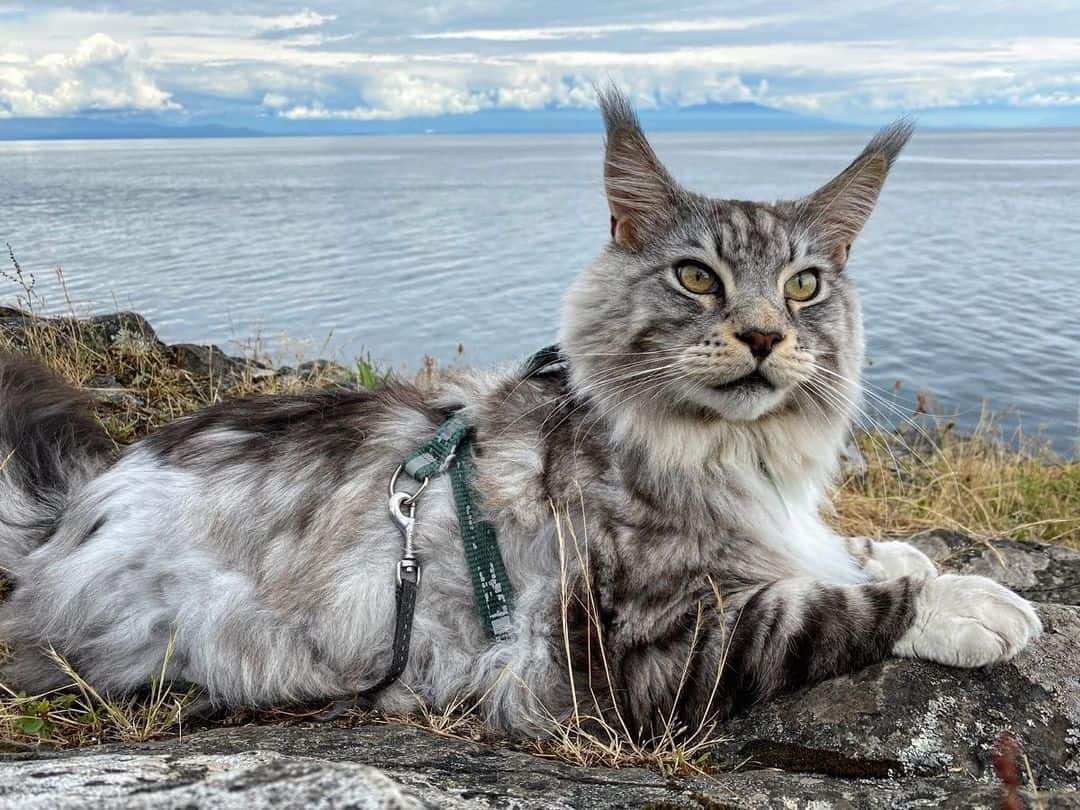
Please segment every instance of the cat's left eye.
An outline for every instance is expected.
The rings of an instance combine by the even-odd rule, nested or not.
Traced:
[[[808,269],[797,273],[787,280],[784,286],[785,296],[790,300],[801,302],[809,301],[817,294],[820,284],[818,272],[812,269]]]
[[[709,294],[718,292],[721,288],[719,280],[712,271],[699,264],[692,262],[684,262],[675,268],[677,277],[681,285],[690,292],[699,295]]]

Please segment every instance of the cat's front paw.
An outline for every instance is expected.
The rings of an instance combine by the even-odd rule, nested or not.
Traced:
[[[934,563],[928,556],[910,544],[899,541],[877,541],[869,543],[869,554],[863,565],[864,570],[872,581],[882,581],[903,576],[926,577],[936,576],[938,572]]]
[[[1028,601],[994,581],[980,576],[945,575],[926,580],[915,604],[915,616],[911,626],[894,646],[893,655],[918,658],[958,667],[978,667],[1010,659],[1041,633],[1042,627],[1036,612]]]

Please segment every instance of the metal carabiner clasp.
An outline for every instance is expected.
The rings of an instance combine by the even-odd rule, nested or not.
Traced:
[[[413,536],[415,527],[415,496],[405,492],[397,492],[392,494],[389,500],[389,512],[404,537],[404,548],[403,555],[397,566],[397,580],[399,587],[406,576],[418,585],[420,580],[420,565],[415,556]]]
[[[396,492],[391,495],[389,501],[389,511],[394,521],[403,535],[405,542],[406,556],[411,556],[412,546],[412,537],[415,525],[415,503],[408,492]]]

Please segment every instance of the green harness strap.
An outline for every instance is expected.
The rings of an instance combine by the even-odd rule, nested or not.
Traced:
[[[499,548],[494,528],[482,519],[478,494],[471,482],[475,472],[472,456],[473,430],[457,413],[442,423],[432,438],[405,459],[403,466],[405,472],[420,483],[444,473],[449,473],[462,537],[465,558],[472,582],[476,603],[486,635],[492,640],[504,640],[510,636],[513,604],[513,592]],[[520,372],[523,379],[537,375],[564,361],[558,346],[550,346],[534,354]]]
[[[470,573],[477,606],[486,635],[491,639],[504,640],[510,636],[513,595],[493,527],[481,518],[478,495],[471,484],[474,469],[471,450],[472,430],[459,416],[453,415],[442,424],[431,439],[404,461],[404,470],[419,482],[449,472],[463,544],[466,563]]]

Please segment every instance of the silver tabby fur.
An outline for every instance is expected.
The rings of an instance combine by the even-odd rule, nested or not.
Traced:
[[[400,535],[386,513],[386,485],[397,464],[458,407],[477,429],[477,483],[517,595],[512,639],[490,644],[481,630],[446,479],[433,480],[417,511],[417,542],[424,567],[407,670],[375,703],[394,712],[475,702],[493,728],[535,734],[568,716],[576,696],[580,709],[649,737],[673,719],[690,728],[781,690],[853,670],[895,653],[973,667],[1014,656],[1041,628],[1032,607],[1008,590],[980,577],[938,576],[929,560],[907,544],[838,538],[819,517],[859,400],[863,339],[858,297],[843,265],[911,128],[902,124],[885,129],[834,179],[803,200],[766,204],[708,198],[682,189],[659,163],[626,100],[613,88],[600,94],[607,128],[605,171],[612,239],[566,295],[561,337],[568,368],[521,381],[514,370],[460,373],[427,392],[396,382],[376,393],[333,392],[229,402],[178,420],[131,447],[117,460],[77,396],[36,365],[9,356],[0,364],[0,563],[16,584],[0,615],[0,636],[14,645],[3,681],[34,693],[65,681],[46,653],[54,648],[103,693],[131,693],[160,671],[170,637],[175,645],[167,676],[197,685],[218,705],[259,705],[348,695],[380,681],[390,661]],[[696,295],[680,286],[674,267],[690,259],[711,270],[723,285],[716,294]],[[785,298],[784,281],[806,267],[818,269],[821,293],[803,304]],[[774,334],[773,350],[761,360],[739,334]]]

